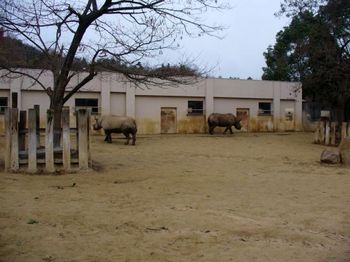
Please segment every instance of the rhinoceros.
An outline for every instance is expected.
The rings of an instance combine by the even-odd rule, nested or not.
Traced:
[[[209,115],[208,120],[209,133],[212,135],[215,127],[219,126],[220,127],[226,127],[225,131],[224,129],[224,134],[229,130],[231,134],[233,134],[232,130],[232,126],[239,130],[241,129],[241,125],[240,123],[241,119],[238,118],[234,115],[230,113],[225,114],[213,113]]]
[[[107,143],[112,143],[111,133],[123,133],[127,139],[128,140],[124,143],[128,146],[130,138],[130,133],[132,137],[132,145],[135,145],[137,129],[136,120],[131,117],[126,116],[108,115],[104,115],[98,118],[95,118],[96,121],[92,128],[95,130],[99,130],[103,128],[106,136],[104,141],[109,142]]]

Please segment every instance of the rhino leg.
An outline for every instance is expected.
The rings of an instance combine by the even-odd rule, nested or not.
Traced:
[[[227,131],[230,131],[231,134],[233,134],[232,127],[231,126],[227,126],[225,130],[224,129],[224,133],[225,135]]]
[[[136,134],[134,131],[132,134],[132,145],[135,145],[136,139]]]
[[[105,134],[106,136],[104,141],[109,142],[107,143],[112,143],[111,132],[112,131],[109,131],[105,130]]]
[[[209,134],[213,135],[214,131],[213,133],[215,126],[209,126]]]
[[[128,145],[130,140],[130,136],[128,132],[124,131],[126,132],[123,132],[123,133],[127,140],[125,143],[125,145]]]

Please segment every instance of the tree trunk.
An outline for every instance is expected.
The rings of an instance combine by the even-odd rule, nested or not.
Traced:
[[[51,103],[50,109],[54,110],[53,111],[54,123],[54,143],[54,147],[59,147],[61,138],[62,128],[61,122],[63,105],[62,105],[59,103]]]

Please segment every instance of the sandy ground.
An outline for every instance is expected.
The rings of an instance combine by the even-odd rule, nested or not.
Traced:
[[[319,160],[320,153],[325,147],[312,144],[312,133],[268,134],[259,133],[255,134],[214,135],[139,136],[136,146],[125,146],[122,139],[114,139],[113,144],[104,144],[102,135],[93,137],[92,157],[98,162],[99,170],[61,176],[6,174],[0,171],[0,261],[270,261],[350,261],[350,168],[320,165]],[[3,149],[4,138],[0,136],[0,145]]]

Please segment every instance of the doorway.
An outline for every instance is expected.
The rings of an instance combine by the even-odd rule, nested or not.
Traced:
[[[241,127],[242,125],[241,131],[246,132],[250,131],[249,130],[249,123],[250,109],[248,108],[237,108],[236,112],[236,116],[239,118],[241,118]]]
[[[163,107],[161,109],[161,133],[164,134],[173,134],[177,133],[176,123],[177,119],[177,108]]]

